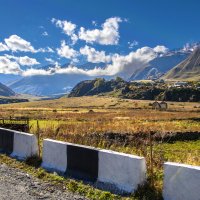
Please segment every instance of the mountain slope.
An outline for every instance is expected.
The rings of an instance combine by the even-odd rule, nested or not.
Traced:
[[[14,82],[20,79],[22,77],[20,75],[6,74],[0,73],[0,82],[6,85],[12,84]]]
[[[15,94],[15,92],[14,92],[9,88],[1,83],[0,84],[0,96],[6,96],[7,97],[16,95]]]
[[[68,93],[76,84],[80,82],[80,81],[93,79],[94,78],[83,74],[77,74],[73,73],[75,74],[64,74],[44,75],[37,75],[24,77],[20,79],[9,85],[9,87],[13,89],[14,91],[18,93],[29,94],[34,95],[49,96]],[[85,63],[85,64],[77,66],[78,68],[85,69],[92,69],[98,64],[92,63]],[[47,70],[54,67],[54,65],[49,65],[42,67],[38,67],[38,69],[43,69]],[[70,64],[65,64],[61,66],[61,68],[65,68]],[[103,63],[101,63],[97,65],[103,67]]]
[[[57,94],[67,93],[79,82],[83,80],[90,79],[84,75],[70,74],[56,74],[54,75],[38,75],[25,77],[18,81],[17,81],[9,86],[15,91],[14,92],[34,95],[49,96]]]
[[[167,73],[167,74],[163,76],[163,79],[178,80],[192,80],[199,81],[200,79],[200,47],[197,47],[190,56],[182,62],[176,66],[168,72]]]
[[[190,53],[188,52],[182,52],[178,51],[176,52],[170,52],[167,54],[161,57],[158,57],[151,61],[147,67],[143,69],[141,69],[135,72],[130,78],[130,80],[142,80],[146,79],[159,78],[165,73],[170,70],[175,66],[184,60],[188,57]]]
[[[114,80],[114,79],[107,81],[103,78],[97,78],[93,80],[90,80],[82,81],[75,86],[72,90],[68,96],[71,97],[88,96],[95,95],[103,93],[105,93],[113,91],[117,91],[118,89],[122,90],[126,88],[128,84],[127,82],[126,82],[122,79],[118,77]]]

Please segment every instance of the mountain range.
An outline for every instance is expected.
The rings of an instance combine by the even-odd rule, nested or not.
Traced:
[[[131,77],[130,76],[130,80],[138,80],[151,79],[155,79],[159,78],[164,74],[170,70],[175,66],[184,60],[189,56],[191,52],[189,51],[183,52],[177,51],[173,51],[161,56],[160,56],[156,58],[149,62],[149,64],[147,67],[140,69],[133,73]]]
[[[74,86],[81,81],[89,79],[92,79],[92,77],[82,74],[54,74],[50,75],[37,75],[24,77],[16,81],[9,85],[9,87],[13,89],[16,93],[21,93],[34,95],[45,96],[59,96],[64,94],[69,93]],[[77,67],[81,69],[86,69],[88,70],[92,69],[97,65],[94,63],[86,63],[82,65],[78,65]],[[56,66],[52,65],[48,65],[43,67],[37,68],[47,70]],[[67,64],[62,65],[61,68],[65,68],[69,66],[68,62]],[[103,67],[103,63],[100,63],[100,66]]]
[[[147,67],[138,69],[132,74],[130,75],[129,81],[136,80],[151,79],[155,79],[162,78],[160,79],[181,80],[200,80],[200,51],[198,47],[195,51],[193,48],[174,50],[168,52],[163,55],[161,55],[150,61]],[[83,74],[73,73],[75,74],[62,74],[42,75],[38,75],[22,77],[16,75],[0,74],[0,81],[4,84],[11,88],[14,92],[42,96],[48,96],[63,95],[70,92],[75,85],[82,81],[87,80],[91,80],[97,78]],[[95,63],[87,63],[77,66],[77,68],[92,70],[96,65]],[[46,70],[55,67],[54,65],[49,65],[42,67],[37,68]],[[114,76],[110,77],[102,76],[100,78],[110,79],[115,78]],[[102,63],[97,65],[103,68],[106,66]],[[70,64],[65,64],[60,67],[65,68]]]

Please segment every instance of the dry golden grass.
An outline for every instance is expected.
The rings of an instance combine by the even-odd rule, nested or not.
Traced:
[[[7,117],[11,116],[14,117],[25,116],[30,118],[32,130],[34,133],[36,126],[36,120],[40,121],[41,129],[53,128],[55,131],[58,127],[61,134],[75,134],[79,133],[84,134],[90,134],[95,132],[102,133],[108,132],[121,133],[139,133],[137,132],[148,133],[149,131],[160,132],[192,132],[200,130],[199,120],[200,116],[200,103],[179,103],[169,102],[169,107],[168,111],[162,111],[152,110],[149,104],[152,101],[131,100],[107,97],[96,97],[86,97],[64,98],[53,100],[42,101],[23,103],[4,105],[0,105],[0,117]]]
[[[68,98],[64,97],[59,99],[54,100],[50,100],[36,101],[23,103],[9,104],[0,105],[0,108],[19,109],[37,109],[41,110],[56,109],[64,109],[69,110],[74,108],[85,109],[93,108],[96,109],[114,109],[118,108],[125,109],[137,109],[150,108],[148,104],[153,102],[154,101],[144,100],[139,100],[123,99],[111,97],[93,96],[86,96],[84,97],[76,97]],[[171,110],[177,110],[200,111],[200,103],[192,102],[168,102],[169,108]]]

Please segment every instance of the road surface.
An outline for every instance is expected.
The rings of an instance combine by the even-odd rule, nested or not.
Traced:
[[[0,200],[37,200],[41,199],[60,200],[86,200],[86,198],[71,193],[66,191],[64,188],[55,186],[50,183],[45,182],[33,177],[18,169],[12,168],[4,164],[0,164]]]

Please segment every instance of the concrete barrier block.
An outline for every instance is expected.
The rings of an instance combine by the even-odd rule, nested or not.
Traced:
[[[137,188],[139,184],[143,184],[146,179],[146,165],[144,157],[140,157],[128,154],[120,153],[112,151],[106,150],[100,150],[99,153],[99,164],[98,181],[106,183],[109,183],[114,185],[119,189],[129,193],[134,192]]]
[[[51,170],[57,171],[63,173],[65,173],[67,168],[67,144],[64,142],[49,139],[45,139],[43,142],[43,150],[42,167],[46,169]]]
[[[14,132],[14,144],[13,151],[11,155],[11,156],[16,157],[19,159],[25,159],[32,156],[37,156],[38,154],[38,144],[37,139],[35,135],[21,132],[15,131]]]
[[[164,183],[163,194],[164,200],[200,200],[200,167],[198,166],[194,166],[176,163],[168,162],[164,164]]]
[[[96,182],[98,175],[98,150],[92,147],[81,145],[74,144],[70,143],[67,143],[67,169],[66,173],[71,176],[75,178]]]
[[[1,128],[0,129],[0,152],[6,153],[9,154],[13,152],[14,140],[14,131],[12,130]]]

